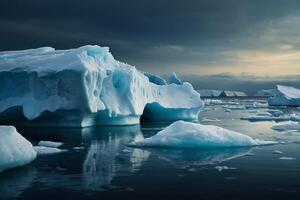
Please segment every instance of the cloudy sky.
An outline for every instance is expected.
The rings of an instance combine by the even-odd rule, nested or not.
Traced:
[[[109,46],[115,58],[133,65],[140,69],[165,76],[173,70],[185,79],[192,79],[197,88],[207,88],[212,81],[219,83],[214,85],[216,89],[224,87],[224,79],[236,87],[236,81],[247,83],[257,83],[256,89],[262,87],[273,87],[277,82],[300,86],[300,0],[172,0],[153,0],[149,1],[135,0],[42,0],[0,0],[0,50],[10,50],[50,46],[60,49],[72,48],[88,44],[97,44],[101,46]],[[269,85],[257,86],[263,82],[269,82]]]

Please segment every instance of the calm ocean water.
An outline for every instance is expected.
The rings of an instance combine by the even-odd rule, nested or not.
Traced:
[[[225,113],[224,105],[208,105],[199,117],[200,123],[216,125],[243,133],[255,138],[280,141],[280,144],[250,148],[237,148],[213,150],[151,148],[145,149],[131,148],[126,146],[130,141],[154,135],[168,125],[167,123],[146,123],[134,126],[106,127],[98,127],[78,129],[58,128],[17,128],[21,133],[33,143],[43,140],[58,141],[65,143],[61,148],[69,151],[60,154],[40,156],[28,166],[6,171],[0,174],[0,199],[153,199],[181,199],[185,198],[194,199],[300,199],[300,132],[278,132],[271,129],[273,125],[286,122],[250,122],[239,119],[242,117],[252,115],[258,112],[266,112],[267,108],[233,110]],[[287,113],[300,113],[300,109],[292,109],[280,108]],[[240,104],[250,103],[243,100],[234,100]],[[283,154],[274,154],[275,150],[281,151]],[[281,157],[290,157],[294,159],[278,159]]]

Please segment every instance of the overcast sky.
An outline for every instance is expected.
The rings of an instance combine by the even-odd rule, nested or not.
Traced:
[[[300,0],[294,0],[171,0],[167,1],[161,0],[144,1],[140,0],[40,0],[0,0],[0,50],[10,50],[32,48],[43,46],[51,46],[58,49],[73,48],[88,44],[97,44],[101,46],[109,46],[114,57],[119,60],[134,65],[139,69],[162,75],[166,75],[173,71],[186,78],[207,75],[226,74],[229,81],[233,77],[243,80],[244,77],[271,77],[272,84],[276,83],[276,77],[289,80],[291,75],[300,75]],[[198,87],[203,88],[203,83],[194,82]],[[254,83],[258,79],[251,79]],[[297,85],[297,80],[292,79]]]

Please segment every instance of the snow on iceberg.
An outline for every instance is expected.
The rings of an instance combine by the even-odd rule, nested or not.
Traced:
[[[15,128],[16,127],[10,126],[0,126],[0,172],[4,170],[21,166],[29,164],[32,161],[36,158],[36,153],[33,148],[32,144],[28,141],[21,135],[19,134]]]
[[[17,51],[0,52],[0,121],[5,124],[52,126],[67,126],[82,127],[96,125],[118,125],[137,124],[146,106],[151,113],[153,118],[158,117],[162,120],[176,120],[180,119],[189,120],[194,120],[198,118],[198,114],[203,106],[199,93],[194,90],[191,84],[186,82],[177,84],[162,85],[157,77],[146,75],[130,65],[115,60],[107,47],[92,46],[88,45],[76,49],[58,50],[48,47],[36,49]],[[172,83],[176,82],[173,76]]]
[[[176,121],[166,128],[155,135],[149,138],[140,141],[136,141],[128,145],[130,146],[139,147],[163,147],[186,148],[198,148],[209,149],[216,148],[239,147],[254,146],[258,145],[271,144],[275,143],[275,142],[253,139],[246,135],[233,131],[222,128],[217,126],[207,125],[203,125],[195,123],[180,121]]]
[[[287,86],[279,85],[277,85],[277,90],[274,96],[269,98],[268,100],[268,104],[271,106],[300,106],[300,90],[296,88]]]

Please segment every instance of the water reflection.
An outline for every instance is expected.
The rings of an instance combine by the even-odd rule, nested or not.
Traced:
[[[193,166],[202,166],[206,165],[219,164],[223,162],[237,158],[246,155],[252,151],[252,148],[235,148],[217,149],[213,150],[181,149],[165,149],[163,150],[154,148],[149,150],[152,154],[158,157],[159,159],[164,160],[170,163],[175,167],[182,168]]]
[[[31,186],[35,178],[36,178],[37,172],[35,168],[30,166],[25,167],[13,169],[14,170],[9,170],[4,173],[0,173],[0,197],[4,199],[11,199],[18,198],[22,193],[25,190]]]
[[[86,189],[93,190],[97,190],[102,189],[103,186],[107,186],[111,184],[115,176],[119,174],[127,174],[134,173],[141,166],[143,162],[147,160],[150,154],[150,153],[144,150],[138,149],[131,149],[126,147],[126,145],[133,140],[136,140],[137,138],[142,139],[143,137],[139,126],[129,126],[125,127],[110,127],[99,129],[96,131],[84,131],[83,136],[85,143],[90,143],[87,154],[85,160],[83,164],[83,184]]]

